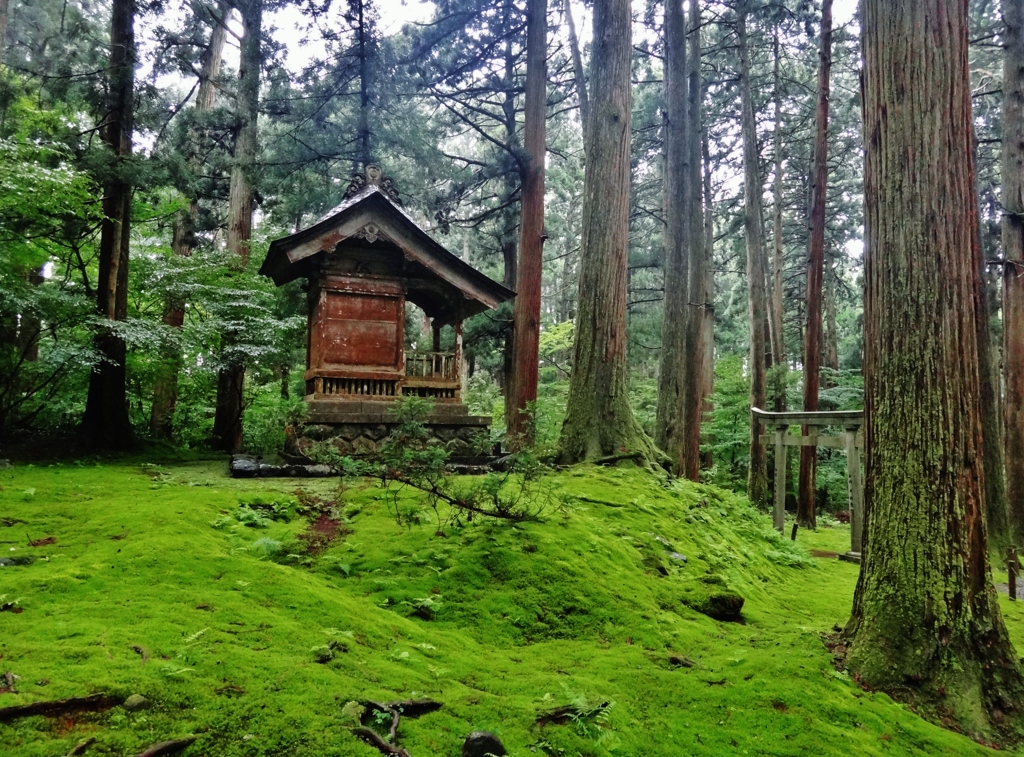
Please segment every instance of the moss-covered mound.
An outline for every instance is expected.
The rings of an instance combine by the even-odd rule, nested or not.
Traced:
[[[742,498],[712,488],[668,481],[634,468],[582,468],[551,475],[550,485],[577,498],[575,508],[548,512],[543,522],[515,525],[478,518],[438,532],[435,516],[412,492],[401,497],[404,526],[398,526],[381,490],[371,484],[352,485],[334,505],[333,481],[280,481],[234,481],[219,461],[173,465],[77,464],[0,470],[0,558],[19,558],[0,567],[0,707],[99,693],[119,699],[142,694],[152,706],[23,718],[0,725],[0,754],[16,756],[64,755],[91,738],[86,755],[130,755],[169,738],[196,737],[186,756],[373,755],[379,752],[353,736],[348,702],[434,699],[442,708],[401,722],[398,740],[415,757],[456,756],[467,733],[483,729],[499,735],[512,755],[779,754],[982,754],[983,747],[920,720],[882,695],[865,692],[833,668],[820,636],[847,618],[857,567],[808,557],[803,547],[783,539]],[[801,535],[820,548],[840,551],[849,531]],[[1024,627],[1018,607],[1005,608],[1012,634]],[[742,601],[742,624],[715,620],[736,615]]]

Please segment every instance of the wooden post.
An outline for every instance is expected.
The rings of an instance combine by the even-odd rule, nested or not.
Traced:
[[[1011,601],[1016,601],[1017,597],[1016,587],[1018,567],[1019,567],[1015,546],[1008,549],[1008,596]]]
[[[463,342],[463,322],[459,321],[455,324],[454,367],[454,378],[458,379],[459,383],[459,387],[456,393],[456,402],[462,402],[462,394],[467,390],[467,379],[465,371],[463,369],[463,358],[462,354]]]
[[[779,532],[783,532],[785,519],[786,477],[787,454],[784,442],[788,429],[787,425],[780,425],[775,428],[774,434],[775,450],[775,470],[774,521],[774,526]]]
[[[858,427],[848,427],[844,434],[847,459],[847,473],[850,503],[851,541],[851,552],[859,557],[862,550],[863,520],[864,511],[863,488],[859,448],[857,446],[857,437]]]

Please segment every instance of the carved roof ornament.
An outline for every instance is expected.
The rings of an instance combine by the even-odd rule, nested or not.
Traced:
[[[371,164],[366,167],[365,173],[354,173],[343,199],[348,199],[361,192],[368,186],[375,186],[393,202],[398,205],[402,205],[395,182],[389,177],[385,176],[380,166]]]

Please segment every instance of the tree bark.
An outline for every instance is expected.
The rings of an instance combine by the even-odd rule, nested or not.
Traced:
[[[631,103],[631,17],[629,0],[596,0],[594,4],[592,69],[593,119],[589,129],[583,205],[583,225],[573,369],[565,417],[560,437],[558,457],[563,464],[612,455],[634,454],[649,460],[658,454],[634,417],[629,400],[626,348],[627,257],[630,171]]]
[[[664,307],[654,441],[668,456],[677,475],[685,475],[685,449],[687,445],[685,417],[687,400],[686,373],[687,363],[695,359],[687,344],[690,220],[689,203],[691,188],[691,153],[688,142],[689,123],[687,90],[688,84],[686,17],[681,3],[666,2],[664,16],[664,177],[663,181],[664,245]]]
[[[783,325],[783,286],[782,282],[783,264],[783,220],[782,197],[783,168],[782,155],[780,50],[778,27],[773,37],[773,91],[774,109],[773,140],[774,162],[773,193],[773,247],[771,295],[772,347],[775,381],[773,410],[783,413],[788,405],[786,396],[788,365],[786,360]]]
[[[153,400],[150,416],[150,434],[159,438],[170,438],[172,431],[172,421],[177,399],[177,384],[183,358],[176,345],[166,351],[154,385]],[[220,0],[216,11],[217,17],[211,20],[210,40],[204,55],[196,101],[193,107],[195,116],[212,110],[215,102],[217,87],[215,83],[219,75],[227,33],[226,24],[231,7],[227,0]],[[176,216],[172,240],[172,252],[178,257],[189,257],[195,243],[194,228],[198,213],[198,202],[193,198],[187,211],[179,211]],[[181,297],[168,297],[162,320],[165,325],[178,330],[184,325],[185,303]],[[198,128],[189,132],[190,166],[194,172],[200,171],[201,166]]]
[[[580,110],[581,124],[584,136],[584,146],[586,142],[586,131],[591,120],[590,111],[590,105],[586,82],[585,71],[580,52],[580,47],[571,10],[571,0],[564,0],[564,10],[569,39],[570,50]]]
[[[242,38],[236,100],[236,133],[229,192],[229,212],[226,249],[235,256],[239,268],[246,268],[249,259],[254,199],[252,184],[252,172],[256,157],[260,68],[262,61],[261,36],[263,0],[237,1],[245,32]],[[223,337],[224,364],[219,372],[217,397],[213,432],[215,446],[231,453],[241,449],[243,440],[244,388],[245,363],[243,357],[232,347],[242,335],[226,333]]]
[[[111,43],[108,112],[102,130],[103,138],[113,154],[112,177],[106,186],[103,201],[104,219],[101,226],[97,304],[99,312],[111,325],[100,329],[93,342],[103,359],[92,368],[81,432],[84,442],[93,447],[107,449],[126,449],[133,443],[133,433],[129,417],[126,387],[126,344],[113,328],[113,323],[127,319],[128,271],[132,188],[127,175],[127,162],[131,159],[134,106],[134,68],[136,60],[134,29],[135,0],[114,0],[111,13]]]
[[[706,262],[705,275],[702,288],[704,304],[701,343],[704,349],[702,357],[703,363],[701,371],[702,381],[701,392],[703,415],[710,414],[713,409],[710,399],[714,386],[714,340],[715,318],[714,299],[715,299],[713,254],[714,250],[714,227],[712,209],[713,194],[712,189],[710,152],[707,127],[702,122],[701,129],[701,138],[703,214],[703,248]],[[701,456],[701,468],[710,469],[714,463],[711,451],[706,451]],[[703,438],[701,442],[705,444],[711,440]]]
[[[823,0],[819,54],[818,91],[811,176],[811,199],[809,211],[809,233],[807,277],[806,321],[803,369],[803,411],[808,412],[817,411],[819,398],[822,338],[822,287],[824,268],[825,225],[826,221],[828,125],[830,88],[832,0]],[[797,521],[803,528],[816,528],[816,470],[817,450],[816,446],[801,446],[800,451],[800,465],[798,491]],[[812,428],[804,425],[802,432],[804,436],[810,435]]]
[[[547,54],[547,0],[529,0],[527,30],[527,71],[526,82],[523,168],[521,190],[520,250],[514,311],[513,344],[514,395],[506,413],[508,420],[508,439],[514,450],[533,444],[533,425],[525,413],[529,403],[536,401],[539,365],[539,343],[544,235],[545,154]]]
[[[744,0],[738,11],[737,26],[739,50],[741,111],[741,127],[743,144],[745,235],[747,259],[748,309],[750,332],[749,347],[750,403],[752,407],[764,408],[766,401],[766,369],[767,321],[765,283],[765,264],[764,237],[762,225],[762,186],[759,165],[760,158],[757,143],[756,124],[750,80],[750,68],[746,26],[749,0]],[[768,501],[766,452],[756,424],[751,424],[747,497],[757,506],[766,505]]]
[[[1014,544],[1024,547],[1024,69],[1024,12],[1018,2],[1009,2],[1002,5],[1006,27],[1004,33],[1005,55],[1003,85],[1002,197],[1003,213],[1002,226],[1003,262],[1003,319],[1004,339],[1003,352],[1005,391],[1004,413],[1006,492],[1010,537]]]
[[[699,481],[700,466],[701,426],[704,408],[704,387],[711,381],[706,372],[714,367],[705,323],[712,294],[710,287],[711,264],[705,244],[704,225],[702,154],[702,116],[703,92],[701,84],[701,20],[698,0],[689,0],[687,116],[688,120],[687,147],[689,151],[688,228],[688,314],[686,322],[688,359],[685,364],[684,383],[685,388],[683,421],[685,442],[682,448],[680,473],[688,479]]]
[[[912,4],[865,0],[863,7],[865,178],[865,349],[866,521],[862,566],[849,625],[847,666],[861,683],[913,701],[922,713],[957,721],[968,733],[988,735],[1000,725],[1018,726],[1024,683],[999,610],[988,561],[984,498],[976,291],[978,230],[968,58],[967,0],[921,0]]]

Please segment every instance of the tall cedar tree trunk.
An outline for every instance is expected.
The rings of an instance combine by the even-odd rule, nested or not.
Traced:
[[[698,0],[689,0],[687,116],[688,120],[687,146],[689,150],[688,229],[689,264],[688,281],[687,349],[689,356],[685,365],[684,384],[685,388],[684,437],[680,473],[690,480],[699,481],[700,464],[701,428],[704,405],[704,388],[710,380],[707,374],[709,367],[713,368],[713,358],[709,359],[710,344],[705,323],[712,294],[708,288],[711,263],[704,239],[703,178],[701,160],[702,109],[700,21],[700,11]]]
[[[1004,33],[1005,57],[1003,82],[1002,199],[1003,210],[1002,239],[1004,254],[1003,274],[1004,368],[1005,392],[1004,416],[1006,483],[1006,497],[1011,540],[1018,546],[1024,546],[1024,10],[1018,2],[1007,2],[1003,7],[1006,28]]]
[[[714,229],[713,216],[711,210],[713,198],[709,141],[707,128],[702,122],[700,135],[703,179],[702,190],[704,202],[703,247],[706,263],[703,286],[704,302],[701,343],[704,347],[701,391],[703,414],[710,414],[713,408],[710,401],[714,386],[714,334],[715,322],[714,299],[714,270],[713,261]],[[713,464],[712,452],[708,450],[701,455],[701,468],[710,469]],[[709,444],[713,440],[703,439],[704,444]]]
[[[227,22],[231,7],[227,0],[221,0],[211,22],[210,40],[204,55],[197,96],[193,109],[196,117],[213,109],[217,89],[215,82],[219,75],[227,33]],[[166,351],[155,383],[150,418],[150,433],[155,437],[170,438],[172,431],[172,421],[177,399],[177,384],[182,362],[181,352],[175,344]],[[178,257],[189,257],[195,243],[194,228],[198,213],[198,202],[193,198],[188,211],[182,210],[176,215],[172,240],[172,252]],[[162,320],[165,326],[179,330],[184,324],[185,302],[181,297],[168,297]],[[201,134],[197,126],[189,131],[189,163],[194,172],[201,170],[200,143]]]
[[[513,200],[517,187],[516,175],[512,170],[506,170],[503,177],[503,202],[505,209],[501,217],[502,224],[501,236],[499,241],[503,260],[503,284],[510,289],[516,289],[518,276],[517,208]],[[509,156],[517,154],[515,88],[515,62],[511,29],[512,2],[504,3],[503,28],[506,34],[504,56],[503,98],[502,103],[505,148]],[[514,392],[515,370],[513,362],[514,321],[509,321],[504,333],[502,387],[506,407],[512,407]],[[506,429],[507,431],[511,414],[506,414]]]
[[[626,346],[627,257],[630,171],[631,103],[631,17],[629,0],[594,0],[593,51],[591,68],[592,122],[588,128],[576,331],[573,368],[565,417],[560,437],[558,459],[565,464],[612,455],[633,454],[649,460],[658,454],[635,419],[629,400]]]
[[[778,27],[773,35],[773,89],[774,111],[773,140],[774,162],[773,193],[773,245],[771,294],[772,348],[775,382],[773,389],[773,409],[778,412],[785,412],[787,405],[786,395],[788,366],[785,353],[783,318],[783,227],[782,191],[783,171],[782,152],[780,52]]]
[[[976,295],[980,386],[979,402],[981,407],[985,490],[985,516],[990,543],[1001,551],[1012,544],[1009,524],[1004,461],[1004,437],[1002,425],[1001,391],[999,369],[998,350],[994,347],[991,320],[996,298],[990,288],[988,263],[981,242],[981,231],[979,223],[979,238],[976,247]]]
[[[823,0],[819,56],[818,92],[811,176],[811,198],[809,212],[809,235],[807,275],[806,321],[803,369],[803,411],[818,411],[822,339],[822,284],[823,280],[827,189],[827,164],[832,22],[832,0]],[[816,528],[816,509],[815,504],[817,447],[803,445],[800,449],[797,520],[802,527]],[[811,432],[811,427],[804,426],[801,434],[807,437]]]
[[[746,28],[749,1],[745,0],[738,11],[737,27],[740,65],[741,123],[743,147],[745,226],[748,289],[749,341],[750,350],[748,369],[750,377],[750,403],[752,407],[764,408],[766,401],[766,370],[765,357],[767,338],[767,314],[766,310],[764,237],[762,225],[762,187],[760,174],[755,115],[751,91],[749,55]],[[751,423],[748,481],[748,498],[757,506],[765,505],[768,501],[766,452],[756,424]]]
[[[536,402],[539,364],[539,342],[544,234],[546,84],[547,0],[529,0],[527,28],[527,71],[525,101],[524,147],[521,198],[520,244],[513,331],[513,395],[508,414],[508,438],[514,449],[532,444],[533,425],[525,414],[529,402]]]
[[[564,0],[564,10],[567,27],[577,93],[580,109],[580,116],[584,139],[584,145],[586,142],[586,130],[591,119],[590,112],[590,105],[580,47],[571,10],[571,0]]]
[[[104,219],[101,228],[97,293],[97,304],[100,314],[112,323],[125,320],[127,316],[128,267],[132,188],[126,175],[126,166],[132,151],[134,69],[136,57],[134,30],[135,0],[114,0],[111,11],[111,44],[108,113],[103,126],[103,138],[113,154],[112,177],[106,186],[103,201]],[[100,328],[93,345],[104,358],[92,368],[85,412],[81,429],[82,438],[91,447],[122,450],[132,444],[133,433],[129,418],[126,388],[126,344],[112,329]]]
[[[248,0],[235,3],[242,16],[244,35],[242,39],[236,101],[236,134],[229,192],[229,211],[226,249],[236,257],[236,264],[243,269],[248,265],[254,201],[251,175],[257,152],[257,127],[260,66],[262,61],[261,36],[263,0]],[[225,362],[218,375],[217,398],[213,433],[215,446],[226,451],[238,451],[242,445],[245,360],[233,346],[241,334],[225,333],[223,337]]]
[[[685,384],[686,364],[695,359],[687,344],[687,336],[690,223],[689,198],[691,187],[691,153],[688,143],[688,80],[685,12],[680,2],[666,2],[664,8],[664,155],[663,206],[664,220],[664,307],[659,378],[655,425],[655,442],[669,457],[673,470],[679,475],[685,475],[686,428],[684,420],[687,391]]]
[[[988,563],[984,500],[976,290],[978,237],[968,55],[968,0],[920,0],[912,4],[865,0],[863,7],[865,178],[865,341],[866,523],[862,566],[848,629],[848,666],[860,683],[911,698],[927,712],[954,720],[970,733],[985,733],[1009,716],[1017,721],[1024,696],[1024,681],[1001,617]]]

